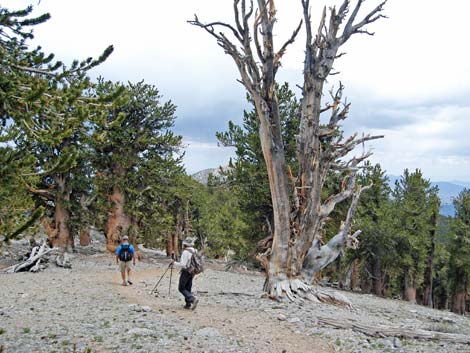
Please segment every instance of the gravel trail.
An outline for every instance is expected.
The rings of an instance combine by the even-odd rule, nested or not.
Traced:
[[[94,255],[75,254],[72,260],[72,269],[63,269],[50,265],[44,272],[35,273],[0,274],[0,352],[75,352],[79,353],[104,352],[238,352],[242,353],[273,352],[299,353],[316,352],[420,352],[427,353],[444,352],[457,353],[470,352],[470,346],[446,342],[369,337],[357,332],[318,325],[318,317],[323,317],[414,330],[420,329],[462,334],[470,334],[470,318],[395,300],[388,300],[358,293],[342,292],[354,305],[353,309],[329,305],[309,303],[277,303],[259,296],[264,278],[261,274],[248,271],[226,272],[216,263],[208,264],[208,269],[195,279],[193,286],[201,301],[196,311],[183,310],[183,298],[177,291],[178,272],[173,270],[171,291],[168,295],[170,271],[162,278],[157,295],[149,293],[167,268],[168,260],[150,258],[138,263],[135,269],[132,286],[122,286],[113,254],[99,253]]]

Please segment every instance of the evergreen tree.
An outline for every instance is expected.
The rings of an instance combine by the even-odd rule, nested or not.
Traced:
[[[234,194],[233,189],[219,185],[212,186],[209,184],[204,202],[199,204],[197,221],[197,230],[200,238],[204,240],[208,255],[218,258],[224,257],[228,251],[233,251],[237,258],[241,258],[246,259],[249,255],[253,255],[253,247],[248,238],[250,230],[245,220],[246,215],[245,211],[240,204],[240,199]]]
[[[242,127],[230,121],[227,132],[219,132],[215,135],[223,146],[235,147],[236,158],[230,163],[228,170],[223,174],[226,179],[224,183],[232,190],[232,195],[238,195],[240,206],[245,212],[245,222],[250,226],[247,234],[251,235],[248,240],[252,243],[264,237],[272,235],[272,205],[266,166],[264,159],[259,136],[259,120],[255,109],[244,112]],[[291,169],[295,172],[298,167],[296,160],[295,134],[297,133],[299,124],[299,108],[300,104],[286,82],[276,90],[279,102],[282,131],[287,162]],[[247,100],[252,104],[254,103],[248,95]]]
[[[449,275],[450,251],[453,238],[452,229],[451,225],[453,218],[440,215],[438,215],[435,243],[435,259],[434,263],[433,290],[432,300],[434,308],[443,309],[447,309],[449,300],[448,301],[449,289],[448,291]]]
[[[388,183],[388,178],[379,164],[372,167],[366,163],[367,168],[361,178],[361,184],[367,185],[372,183],[372,187],[368,190],[364,191],[359,202],[355,227],[362,230],[360,238],[360,246],[356,253],[360,260],[363,278],[362,283],[363,289],[370,288],[371,292],[377,295],[388,295],[386,289],[388,285],[387,280],[391,271],[395,256],[395,241],[392,230],[391,195],[391,190]]]
[[[438,196],[438,192],[437,188],[431,188],[429,195],[428,203],[430,210],[429,218],[428,219],[429,245],[427,253],[427,257],[423,283],[421,303],[424,305],[432,307],[434,306],[433,301],[434,281],[435,273],[435,258],[437,254],[436,245],[436,236],[438,225],[440,205],[440,200]]]
[[[449,251],[452,256],[450,257],[448,274],[451,300],[451,310],[456,313],[463,314],[467,311],[466,303],[466,299],[470,289],[470,190],[465,188],[453,202],[456,212],[456,216],[452,223],[452,238]]]
[[[395,189],[393,193],[394,199],[394,215],[396,234],[397,267],[402,269],[401,273],[398,275],[402,290],[403,298],[410,301],[416,301],[416,290],[422,284],[428,251],[431,246],[430,229],[430,220],[432,216],[434,208],[430,201],[430,196],[433,192],[429,180],[424,179],[421,171],[417,169],[413,174],[406,170],[400,180],[396,182]]]
[[[30,17],[32,7],[18,11],[10,11],[0,6],[0,97],[0,122],[3,127],[0,137],[0,142],[4,142],[14,151],[15,159],[8,153],[0,157],[2,164],[8,166],[0,171],[14,175],[35,199],[36,208],[32,213],[32,217],[27,223],[31,224],[31,220],[39,218],[43,206],[49,208],[49,216],[55,219],[52,223],[46,223],[52,245],[70,249],[72,242],[69,225],[69,212],[70,190],[67,182],[71,168],[75,166],[78,153],[77,136],[82,132],[86,120],[94,113],[89,100],[83,97],[84,90],[89,88],[90,82],[86,75],[87,71],[104,61],[112,53],[112,46],[108,47],[97,61],[89,58],[81,62],[75,61],[68,67],[55,60],[53,54],[47,55],[43,53],[40,47],[31,50],[27,42],[33,38],[32,31],[28,29],[49,19],[48,14],[35,18]],[[10,188],[9,197],[14,197],[18,190]]]
[[[182,174],[181,157],[176,154],[181,146],[181,137],[173,134],[170,129],[174,124],[176,106],[170,101],[162,103],[159,91],[153,86],[147,84],[143,82],[123,86],[124,93],[106,113],[102,122],[93,127],[89,142],[95,154],[93,164],[96,171],[96,189],[100,196],[101,208],[110,215],[106,221],[105,230],[108,249],[113,252],[122,234],[129,234],[135,242],[138,234],[144,233],[144,237],[156,236],[156,222],[166,218],[158,213],[164,202],[161,196],[162,190],[172,185],[176,175]],[[123,85],[114,83],[100,79],[95,91],[96,96],[111,95]]]

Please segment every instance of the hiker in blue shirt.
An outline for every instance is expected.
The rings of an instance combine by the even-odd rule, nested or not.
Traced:
[[[122,242],[116,250],[116,263],[119,263],[120,267],[121,275],[123,283],[122,284],[123,286],[132,285],[131,276],[130,278],[131,272],[131,259],[135,267],[136,261],[136,257],[134,248],[128,241],[128,236],[124,236],[122,239]],[[127,282],[126,279],[126,270],[127,272]]]

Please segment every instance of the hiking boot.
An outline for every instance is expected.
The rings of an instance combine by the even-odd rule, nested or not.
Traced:
[[[195,310],[198,304],[199,300],[197,297],[194,297],[194,301],[192,303],[192,310]]]
[[[191,309],[191,303],[186,303],[183,308],[186,309]]]
[[[127,286],[127,283],[125,281],[121,284],[124,286]]]
[[[127,280],[127,282],[130,286],[131,285],[134,283],[130,280]]]

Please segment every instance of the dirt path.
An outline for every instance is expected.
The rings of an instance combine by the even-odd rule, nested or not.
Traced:
[[[173,317],[191,326],[194,331],[209,327],[214,328],[223,335],[230,337],[235,337],[240,346],[251,347],[257,352],[333,352],[333,347],[317,337],[308,336],[298,331],[288,321],[280,321],[260,310],[241,307],[234,307],[223,302],[215,300],[205,293],[200,293],[200,303],[196,311],[182,309],[184,303],[181,295],[177,291],[178,279],[179,275],[177,271],[173,272],[171,295],[168,297],[170,271],[169,270],[157,289],[161,294],[154,296],[148,294],[153,288],[152,284],[157,282],[164,272],[164,269],[149,269],[145,270],[137,270],[133,277],[135,286],[117,287],[120,293],[127,298],[129,302],[151,307],[153,310],[163,312],[165,316]],[[197,280],[203,281],[204,277]]]

